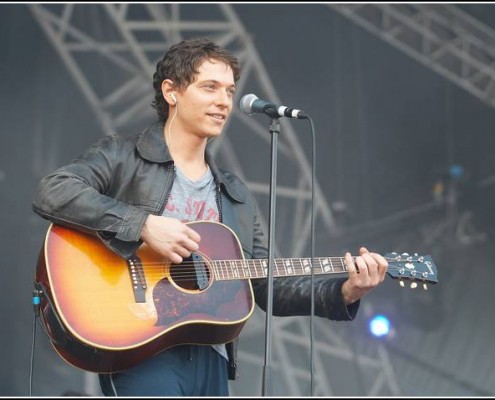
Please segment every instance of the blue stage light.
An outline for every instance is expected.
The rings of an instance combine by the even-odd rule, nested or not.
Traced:
[[[390,331],[391,327],[389,319],[386,316],[382,315],[377,315],[375,316],[369,320],[369,329],[372,335],[376,336],[377,337],[383,337],[388,335]]]
[[[456,164],[454,164],[449,167],[449,174],[452,179],[457,180],[461,179],[464,175],[464,167],[460,165]]]

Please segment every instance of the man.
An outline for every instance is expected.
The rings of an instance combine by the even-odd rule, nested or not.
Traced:
[[[155,98],[153,105],[160,119],[134,138],[127,138],[117,135],[101,139],[76,160],[43,178],[33,203],[34,211],[53,222],[95,234],[112,250],[126,259],[131,257],[141,245],[147,246],[174,264],[179,264],[198,250],[202,237],[187,222],[199,220],[217,221],[227,225],[236,234],[246,259],[267,257],[268,253],[255,201],[245,185],[232,173],[219,169],[207,151],[208,139],[219,136],[232,110],[236,84],[239,77],[238,61],[229,52],[205,38],[194,38],[173,45],[158,63],[153,79]],[[236,339],[226,344],[202,345],[181,344],[163,351],[128,369],[110,374],[100,374],[100,383],[104,395],[135,396],[228,396],[228,379],[236,379]],[[361,297],[382,282],[388,267],[387,261],[380,255],[361,248],[354,262],[349,252],[345,255],[348,271],[348,279],[315,279],[315,315],[334,320],[352,320],[356,315]],[[310,315],[310,278],[306,277],[275,278],[273,293],[273,314],[277,316]],[[252,279],[255,301],[262,309],[266,309],[267,279]]]

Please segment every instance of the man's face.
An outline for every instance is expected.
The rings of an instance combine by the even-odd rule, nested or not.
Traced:
[[[235,89],[235,85],[232,68],[224,63],[216,60],[205,60],[198,69],[198,73],[193,81],[185,90],[177,92],[177,114],[174,125],[177,124],[184,133],[195,135],[202,138],[207,137],[215,137],[220,135],[228,117],[232,111]]]

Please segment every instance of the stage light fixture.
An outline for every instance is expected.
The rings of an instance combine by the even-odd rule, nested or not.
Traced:
[[[371,334],[376,337],[385,337],[389,335],[391,331],[391,324],[389,319],[384,315],[376,315],[369,319],[368,327]]]

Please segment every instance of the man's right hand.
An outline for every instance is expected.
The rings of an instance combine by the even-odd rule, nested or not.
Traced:
[[[141,233],[141,239],[155,251],[168,259],[172,263],[179,264],[193,252],[199,250],[199,243],[201,238],[199,234],[191,228],[177,219],[166,217],[153,215],[149,215],[146,220]]]

